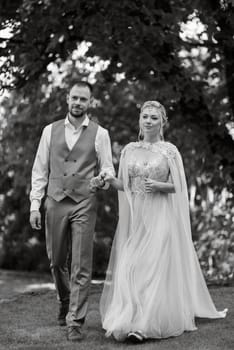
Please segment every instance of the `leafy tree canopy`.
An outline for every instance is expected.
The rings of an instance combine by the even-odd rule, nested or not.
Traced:
[[[2,28],[11,28],[11,38],[2,41],[0,54],[5,60],[0,69],[7,79],[6,84],[31,90],[31,86],[42,74],[48,74],[48,65],[52,62],[65,61],[80,42],[86,41],[90,44],[87,56],[93,57],[98,56],[109,63],[96,83],[96,91],[117,82],[120,75],[126,84],[130,83],[140,90],[140,95],[134,95],[134,103],[141,103],[144,99],[155,98],[161,100],[168,108],[171,121],[171,128],[180,146],[186,148],[178,130],[182,128],[183,138],[185,133],[189,134],[189,139],[193,138],[195,146],[200,148],[200,160],[216,182],[219,176],[224,177],[229,188],[232,189],[234,175],[231,153],[233,146],[233,141],[229,134],[226,124],[232,120],[232,113],[229,107],[233,105],[233,77],[233,73],[234,47],[233,40],[234,26],[232,21],[234,14],[233,8],[230,1],[191,1],[179,0],[175,1],[153,0],[124,0],[120,2],[111,2],[107,0],[30,0],[9,2],[3,0],[1,15]],[[181,25],[194,15],[198,16],[204,25],[204,29],[197,40],[181,39]],[[199,47],[207,50],[199,65],[203,68],[203,73],[199,72],[196,66],[197,60],[193,58],[193,49]],[[211,74],[219,76],[219,87],[211,89],[208,81]],[[182,52],[187,52],[187,67]],[[222,102],[223,104],[218,116],[216,112]],[[230,103],[225,106],[225,96]]]

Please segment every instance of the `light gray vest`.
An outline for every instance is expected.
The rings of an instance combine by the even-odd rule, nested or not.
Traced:
[[[52,125],[50,149],[50,155],[49,164],[50,170],[47,194],[55,200],[60,201],[67,197],[71,197],[75,202],[79,202],[82,199],[89,197],[91,194],[89,187],[90,179],[95,175],[97,160],[95,146],[95,141],[98,125],[90,120],[88,126],[84,128],[79,139],[72,149],[70,151],[65,140],[65,130],[64,119],[54,122]]]

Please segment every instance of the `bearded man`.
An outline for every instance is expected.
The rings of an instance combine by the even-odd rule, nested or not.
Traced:
[[[112,159],[110,138],[107,130],[90,120],[87,113],[91,101],[92,87],[87,82],[79,81],[72,85],[67,95],[68,114],[65,118],[54,122],[44,128],[35,159],[32,171],[32,188],[30,194],[31,205],[30,216],[30,222],[33,229],[41,230],[41,215],[40,211],[41,201],[46,193],[45,212],[46,244],[47,252],[60,306],[58,318],[59,326],[67,325],[67,340],[78,341],[83,338],[82,328],[87,314],[89,288],[91,283],[93,244],[93,237],[96,219],[96,195],[94,187],[108,188],[101,176],[96,176],[95,186],[90,186],[90,180],[99,173],[105,173],[114,174]],[[69,250],[71,255],[71,272],[70,276],[67,262]]]

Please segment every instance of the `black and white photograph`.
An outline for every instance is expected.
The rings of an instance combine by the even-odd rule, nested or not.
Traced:
[[[0,350],[133,350],[234,350],[234,0],[0,0]]]

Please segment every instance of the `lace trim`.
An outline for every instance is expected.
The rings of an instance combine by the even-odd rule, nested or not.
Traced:
[[[159,151],[166,157],[169,159],[171,159],[175,158],[176,154],[178,151],[175,145],[174,145],[169,142],[161,141],[155,142],[157,143],[152,143],[141,141],[137,142],[132,142],[125,146],[122,152],[123,156],[125,154],[127,150],[131,150],[139,148],[142,148],[150,151],[156,153]]]

